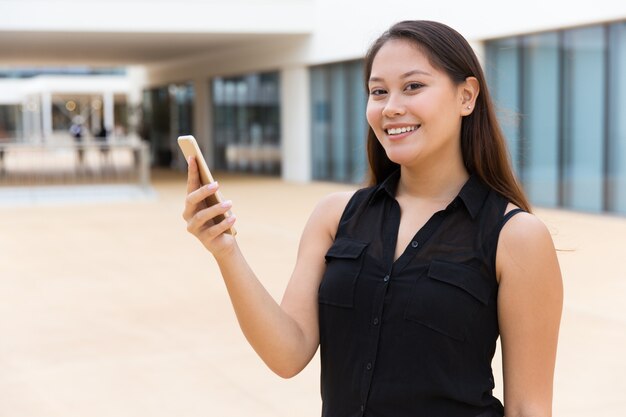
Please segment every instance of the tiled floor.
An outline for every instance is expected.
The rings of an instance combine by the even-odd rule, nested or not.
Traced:
[[[157,198],[95,203],[0,207],[0,417],[200,416],[233,417],[314,417],[320,414],[318,357],[296,378],[284,381],[267,370],[241,335],[215,263],[201,245],[187,234],[181,217],[184,194],[184,177],[176,175],[157,175],[153,176]],[[565,306],[556,375],[554,416],[573,417],[622,416],[626,407],[626,243],[626,219],[538,209],[538,215],[549,225],[557,245],[565,282]],[[238,240],[256,272],[272,294],[279,300],[294,263],[300,232],[312,208],[322,195],[351,186],[332,184],[291,184],[268,178],[221,177],[223,193],[233,199],[238,219]],[[493,364],[500,390],[498,357]]]

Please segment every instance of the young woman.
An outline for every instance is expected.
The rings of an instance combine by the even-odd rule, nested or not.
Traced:
[[[223,233],[234,223],[234,216],[215,225],[210,219],[232,208],[230,203],[208,207],[202,202],[218,187],[200,187],[195,162],[190,159],[185,217],[189,231],[201,241],[218,262],[242,330],[258,354],[276,374],[289,378],[302,370],[321,346],[323,416],[426,417],[550,416],[554,367],[562,303],[562,280],[550,233],[534,215],[510,168],[504,142],[479,62],[464,37],[443,24],[427,21],[405,21],[392,26],[371,47],[366,57],[368,144],[371,185],[352,193],[335,193],[320,201],[304,229],[293,274],[280,305],[267,293],[246,262],[233,236]],[[504,405],[491,394],[494,386],[491,365],[498,335],[502,342],[504,381]]]

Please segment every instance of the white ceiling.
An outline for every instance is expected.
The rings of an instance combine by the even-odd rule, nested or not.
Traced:
[[[258,42],[262,42],[302,35],[233,33],[228,34],[210,33],[121,33],[73,32],[52,32],[0,31],[0,65],[9,66],[42,65],[78,65],[105,66],[150,64],[175,60],[179,58],[203,54],[216,49],[220,49]]]

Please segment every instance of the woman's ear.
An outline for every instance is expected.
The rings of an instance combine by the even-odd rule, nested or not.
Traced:
[[[464,116],[471,114],[474,109],[476,100],[479,94],[480,90],[480,86],[478,80],[474,77],[467,77],[465,81],[460,85],[461,99],[461,115]]]

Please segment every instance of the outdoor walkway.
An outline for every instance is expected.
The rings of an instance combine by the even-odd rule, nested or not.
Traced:
[[[124,202],[0,207],[0,417],[315,417],[320,415],[319,368],[317,356],[305,371],[291,380],[283,380],[270,372],[247,344],[238,327],[216,265],[208,252],[186,230],[181,216],[186,183],[183,175],[154,173],[155,198]],[[538,209],[537,214],[548,224],[558,248],[565,284],[565,304],[555,385],[555,417],[623,417],[626,404],[626,218]],[[224,196],[234,201],[239,243],[257,274],[274,297],[280,299],[294,263],[300,232],[315,203],[326,193],[352,188],[345,185],[318,183],[307,185],[285,183],[277,179],[219,176]],[[501,389],[499,358],[493,363],[499,394]]]

